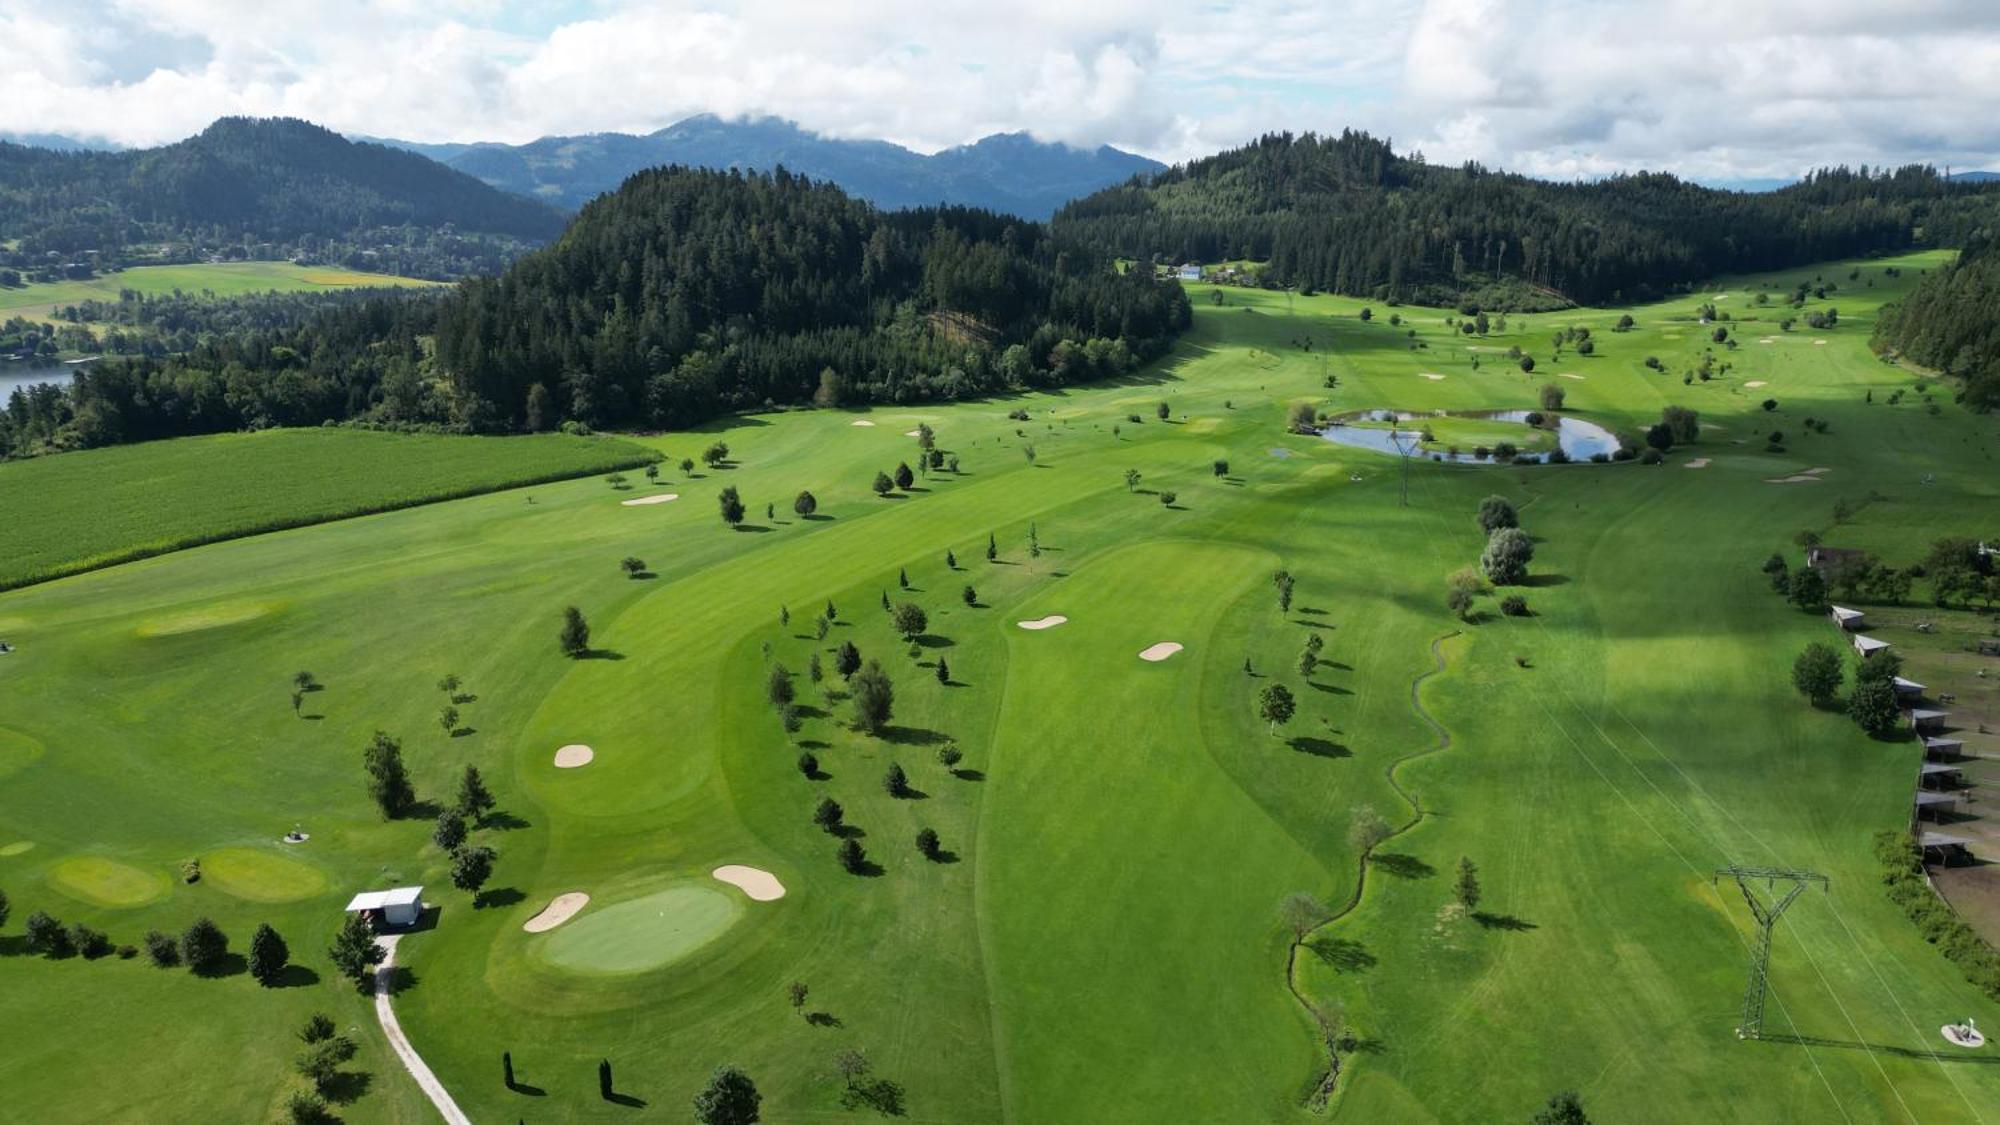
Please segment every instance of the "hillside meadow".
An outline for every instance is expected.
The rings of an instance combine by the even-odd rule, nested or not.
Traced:
[[[0,288],[0,321],[16,315],[38,320],[53,317],[61,307],[89,300],[116,302],[123,290],[149,295],[211,293],[219,298],[264,292],[312,291],[364,287],[432,286],[435,282],[328,266],[303,266],[284,261],[247,261],[156,266],[137,266],[87,279],[28,284],[13,288]]]
[[[1875,310],[1944,257],[1915,255],[1723,281],[1656,306],[1536,314],[1468,339],[1439,310],[1247,290],[1194,287],[1195,325],[1169,358],[1115,382],[978,402],[757,415],[629,442],[666,458],[657,484],[569,480],[249,537],[2,594],[0,883],[15,905],[1,960],[0,1086],[24,1117],[156,1122],[263,1119],[283,1103],[297,1022],[322,1009],[362,1043],[340,1117],[357,1122],[434,1119],[325,949],[353,892],[421,882],[435,924],[403,939],[396,1009],[411,1040],[472,1120],[675,1119],[718,1063],[746,1069],[771,1121],[844,1120],[881,1111],[933,1122],[1306,1122],[1329,1061],[1302,998],[1352,1032],[1324,1118],[1346,1122],[1522,1120],[1567,1088],[1600,1120],[1977,1121],[2000,1097],[1990,1053],[1945,1054],[1939,1023],[2000,1016],[1882,895],[1868,837],[1906,821],[1917,750],[1806,706],[1788,683],[1792,655],[1831,627],[1770,594],[1758,564],[1853,501],[1893,564],[1997,505],[1992,425],[1864,347]],[[1545,384],[1564,387],[1566,412],[1628,432],[1676,404],[1700,411],[1701,438],[1657,464],[1447,465],[1396,459],[1286,430],[1290,409],[1531,409]],[[273,990],[125,961],[25,956],[17,919],[37,908],[132,939],[211,915],[236,943],[269,921],[315,979]],[[420,800],[448,804],[467,764],[486,775],[501,813],[472,833],[500,857],[480,896],[454,888],[427,816],[385,821],[366,795],[360,751],[378,729],[400,739]],[[1725,863],[1813,868],[1832,881],[1796,903],[1778,930],[1766,1040],[1735,1037],[1752,928]],[[89,495],[169,496],[214,525],[195,488],[138,461],[0,494],[0,505],[32,502],[45,558],[94,527]],[[1465,621],[1445,609],[1446,576],[1479,559],[1478,504],[1507,495],[1536,546],[1526,585],[1480,596]],[[346,448],[347,475],[256,471],[258,504],[338,509],[416,467]],[[1752,295],[1818,276],[1837,281],[1838,329],[1784,331]],[[888,676],[894,709],[878,734],[857,731],[842,645]],[[959,464],[878,496],[873,477],[918,463],[920,426]],[[1278,908],[1298,892],[1340,913],[1296,951]],[[1481,912],[1447,910],[1460,857],[1479,865]],[[727,864],[768,872],[785,893],[755,899],[713,873]],[[1364,807],[1392,828],[1366,865],[1348,829]],[[566,605],[592,625],[585,659],[557,648]],[[591,901],[552,931],[523,929],[560,895]],[[1257,703],[1276,684],[1298,704],[1274,734]],[[1554,353],[1553,331],[1592,327],[1594,354]],[[900,637],[883,603],[920,606],[924,628]],[[677,463],[720,440],[728,458],[687,475]],[[445,674],[462,677],[460,715],[441,723]],[[717,519],[725,486],[748,508],[740,528]],[[844,806],[838,834],[813,822],[822,797]],[[180,864],[202,856],[219,877],[180,883]],[[598,1061],[613,1063],[618,1102],[599,1097]],[[871,1070],[846,1080],[835,1059],[853,1049]],[[1495,593],[1525,596],[1527,616],[1501,616]],[[559,769],[558,751],[586,745],[588,764]],[[289,700],[295,670],[324,688]]]

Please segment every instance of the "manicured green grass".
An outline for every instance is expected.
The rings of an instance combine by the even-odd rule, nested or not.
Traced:
[[[89,300],[116,302],[124,289],[149,295],[211,293],[219,298],[269,291],[307,291],[378,286],[397,287],[434,285],[439,283],[327,266],[300,266],[289,262],[255,261],[245,262],[136,267],[86,280],[31,284],[15,288],[0,288],[0,321],[15,316],[46,319],[62,306]]]
[[[9,514],[9,533],[0,546],[0,589],[244,535],[632,466],[650,459],[649,452],[622,440],[551,435],[505,438],[418,435],[326,428],[254,432],[123,446],[0,463],[0,507]],[[235,600],[144,622],[139,631],[154,636],[234,624],[269,613],[268,603]]]
[[[722,890],[690,883],[678,885],[635,899],[596,907],[539,940],[538,955],[557,969],[586,973],[630,973],[660,968],[723,936],[744,910],[740,903]]]
[[[1706,294],[1630,311],[1509,317],[1509,332],[1469,342],[1424,308],[1358,321],[1362,301],[1198,288],[1196,328],[1171,360],[1118,383],[1006,401],[744,418],[702,433],[643,439],[675,460],[725,439],[734,465],[664,481],[683,500],[649,508],[587,479],[274,533],[0,595],[6,727],[46,748],[5,779],[0,871],[18,917],[39,907],[131,939],[210,914],[238,947],[268,920],[322,981],[269,993],[241,974],[203,981],[136,962],[1,958],[0,1086],[23,1116],[145,1121],[255,1120],[279,1105],[305,1012],[326,1009],[361,1040],[368,1091],[339,1112],[350,1121],[431,1119],[322,955],[357,889],[424,883],[436,925],[406,938],[397,956],[413,975],[394,1003],[415,1045],[474,1119],[623,1121],[632,1107],[601,1101],[596,1066],[607,1057],[639,1114],[679,1114],[720,1062],[754,1076],[770,1121],[845,1119],[835,1054],[865,1050],[877,1075],[898,1083],[913,1121],[1313,1121],[1300,1106],[1325,1063],[1312,1022],[1287,988],[1279,901],[1304,891],[1340,906],[1356,894],[1351,810],[1364,804],[1406,831],[1381,847],[1355,908],[1299,955],[1298,986],[1364,1043],[1348,1055],[1329,1115],[1338,1121],[1521,1120],[1556,1089],[1577,1087],[1599,1120],[1969,1120],[2000,1096],[2000,1072],[1927,1055],[1951,1018],[2000,1025],[2000,1008],[1974,993],[1879,892],[1869,835],[1905,822],[1915,751],[1811,709],[1786,673],[1794,652],[1831,628],[1770,596],[1757,564],[1803,528],[1828,531],[1835,498],[1867,499],[1867,518],[1910,530],[1994,510],[1993,421],[1886,395],[1913,376],[1864,349],[1875,306],[1941,258],[1915,255],[1871,290],[1830,266],[1843,326],[1758,346],[1761,321],[1710,383],[1681,384],[1707,337],[1691,316]],[[1415,463],[1406,507],[1394,459],[1282,431],[1295,401],[1331,410],[1527,408],[1559,371],[1570,407],[1622,429],[1674,402],[1701,410],[1704,438],[1664,464],[1495,467]],[[483,907],[451,886],[427,820],[383,822],[366,801],[360,747],[379,728],[402,737],[420,797],[449,801],[458,771],[476,764],[507,817],[474,833],[501,854]],[[311,865],[326,887],[296,901],[247,898],[208,878],[119,909],[69,895],[64,864],[95,856],[161,875],[239,848]],[[1728,862],[1822,870],[1833,878],[1787,914],[1772,963],[1774,1040],[1741,1043],[1733,1034],[1748,952],[1748,911],[1711,870]],[[1538,543],[1527,618],[1503,618],[1486,597],[1471,624],[1443,608],[1444,576],[1474,562],[1477,501],[1511,495]],[[592,922],[674,887],[710,889],[741,911],[733,922],[657,968],[579,973],[547,955],[580,942],[596,966],[657,954],[644,929]],[[882,661],[896,709],[881,738],[850,730],[832,647]],[[932,424],[966,471],[890,500],[868,488],[874,472],[916,458],[905,430]],[[844,805],[874,867],[853,876],[809,815],[823,794]],[[788,889],[768,904],[746,901],[707,874],[725,862],[774,872]],[[1481,866],[1488,924],[1439,914],[1468,855]],[[581,606],[593,624],[594,659],[566,661],[555,648],[563,606]],[[794,672],[803,729],[789,737],[766,697],[772,662]],[[533,936],[520,927],[556,894],[584,891],[592,904],[563,928]],[[1253,702],[1274,681],[1299,697],[1299,713],[1277,738]],[[913,656],[879,607],[904,599],[930,616]],[[474,696],[451,738],[436,720],[448,671]],[[1588,323],[1596,356],[1553,359],[1547,334]],[[726,483],[751,511],[745,531],[717,521],[712,496]],[[1534,377],[1467,350],[1518,345],[1542,362]],[[310,669],[326,687],[291,708],[291,674]],[[1282,614],[1269,577],[1282,566],[1298,577]],[[564,743],[596,752],[589,766],[557,770]],[[1452,736],[1446,750],[1412,706],[1414,693]],[[918,794],[890,797],[881,783],[892,763]],[[1910,562],[1920,539],[1889,536],[1890,562]],[[1298,670],[1308,634],[1324,637],[1323,663]],[[791,497],[809,488],[819,519],[791,515]],[[1137,654],[1162,641],[1186,646],[1159,664]],[[541,1098],[506,1091],[498,1058]],[[1825,466],[1824,484],[1764,482]],[[914,835],[933,829],[942,861],[921,856]],[[1040,632],[1015,623],[1055,613],[1069,622]],[[1785,430],[1790,453],[1766,454],[1763,435]],[[821,641],[812,623],[830,600],[838,611]],[[281,851],[277,838],[301,824],[311,839]],[[810,999],[795,1013],[785,997],[801,981]]]

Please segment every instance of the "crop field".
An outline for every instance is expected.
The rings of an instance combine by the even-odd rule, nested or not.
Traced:
[[[1808,528],[1903,563],[2000,508],[1993,425],[1865,348],[1874,313],[1940,254],[1719,281],[1709,291],[1639,308],[1534,314],[1472,339],[1434,310],[1246,290],[1194,286],[1196,324],[1174,355],[1124,380],[991,401],[743,416],[698,432],[625,439],[666,455],[658,483],[576,479],[245,538],[0,594],[0,880],[15,913],[0,937],[0,1089],[27,1120],[264,1120],[282,1106],[298,1022],[322,1010],[362,1043],[345,1121],[436,1119],[325,950],[354,892],[422,883],[435,920],[402,940],[396,1010],[414,1046],[473,1121],[676,1120],[718,1063],[755,1077],[767,1121],[1152,1122],[1525,1120],[1555,1090],[1576,1089],[1599,1121],[1967,1121],[2000,1118],[1996,1056],[1946,1047],[1939,1024],[2000,1015],[1882,894],[1870,834],[1906,823],[1917,750],[1805,705],[1788,681],[1793,654],[1832,627],[1771,595],[1758,566]],[[45,538],[3,564],[19,575],[273,512],[355,510],[384,481],[410,496],[451,438],[405,460],[340,444],[200,477],[177,473],[319,433],[190,441],[0,467],[0,510]],[[1701,439],[1658,464],[1408,465],[1288,430],[1290,409],[1535,410],[1545,383],[1563,387],[1566,413],[1630,432],[1676,404],[1700,411]],[[38,908],[128,941],[210,915],[240,948],[261,921],[282,932],[303,972],[282,989],[119,960],[25,956],[19,919]],[[500,812],[472,834],[499,857],[480,897],[454,887],[428,815],[384,821],[367,797],[361,751],[378,729],[400,738],[419,800],[447,806],[466,764],[489,779]],[[1712,873],[1731,862],[1825,872],[1778,927],[1764,1040],[1734,1035],[1754,930],[1737,888]],[[1509,496],[1536,545],[1519,617],[1483,594],[1465,621],[1445,609],[1446,576],[1479,560],[1481,498]],[[1751,295],[1818,274],[1837,282],[1838,329],[1783,331]],[[854,728],[857,686],[836,665],[847,644],[893,683],[893,714],[875,735]],[[1308,1003],[1352,1033],[1322,1117],[1306,1108],[1329,1063]],[[874,474],[919,464],[918,426],[960,464],[877,496]],[[1279,906],[1300,892],[1338,915],[1295,948]],[[566,605],[589,618],[588,656],[568,659],[556,640]],[[1460,857],[1479,865],[1479,910],[1451,909]],[[1362,808],[1392,831],[1366,858],[1349,833]],[[173,528],[129,530],[145,498],[165,496]],[[769,873],[782,896],[715,877],[726,864]],[[1277,684],[1297,711],[1274,731],[1257,700]],[[590,901],[550,929],[523,928],[568,894]],[[1591,327],[1594,355],[1550,345],[1564,326]],[[884,604],[920,606],[924,625],[901,637]],[[686,475],[677,464],[720,440],[728,458]],[[717,519],[726,485],[748,506],[741,528]],[[619,446],[549,444],[545,455],[583,459]],[[823,797],[844,806],[838,833],[813,821]],[[615,1100],[599,1096],[598,1061],[614,1066]],[[322,689],[290,697],[300,669]]]
[[[653,458],[647,450],[617,439],[543,435],[515,438],[415,435],[332,428],[230,434],[115,447],[0,463],[0,506],[9,524],[0,547],[0,589],[220,540],[521,485],[633,467]]]
[[[269,291],[309,291],[376,286],[429,286],[437,283],[410,278],[327,266],[300,266],[290,262],[249,261],[162,266],[139,266],[85,280],[30,284],[15,288],[0,288],[0,321],[15,316],[46,319],[62,306],[89,300],[116,302],[124,289],[154,296],[179,291],[190,294],[212,293],[220,298]]]

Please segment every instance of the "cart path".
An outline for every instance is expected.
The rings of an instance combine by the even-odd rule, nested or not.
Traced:
[[[1392,760],[1386,768],[1386,777],[1393,790],[1410,805],[1413,815],[1358,858],[1357,880],[1349,897],[1336,911],[1289,949],[1285,971],[1286,985],[1296,1000],[1326,1032],[1332,1026],[1325,1014],[1298,989],[1296,978],[1298,951],[1320,932],[1344,919],[1360,906],[1365,890],[1373,850],[1416,827],[1429,816],[1418,795],[1406,789],[1396,778],[1400,768],[1410,762],[1447,750],[1452,744],[1452,734],[1427,711],[1421,702],[1420,691],[1425,681],[1446,670],[1447,664],[1442,648],[1443,643],[1463,634],[1455,629],[1434,638],[1429,647],[1433,665],[1413,678],[1409,687],[1410,709],[1433,734],[1433,744]],[[1326,1044],[1329,1064],[1307,1104],[1315,1113],[1323,1111],[1332,1094],[1341,1072],[1341,1059],[1331,1039]]]
[[[448,1125],[472,1125],[468,1116],[463,1112],[414,1048],[403,1031],[391,1006],[392,982],[395,951],[401,935],[380,936],[376,943],[385,951],[385,957],[375,971],[375,1006],[378,1020],[385,1035],[406,1070],[423,1091]]]

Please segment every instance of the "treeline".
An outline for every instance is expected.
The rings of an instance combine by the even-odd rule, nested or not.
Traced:
[[[956,397],[1119,375],[1162,353],[1191,318],[1181,287],[1056,244],[1039,224],[958,208],[883,213],[828,186],[793,176],[668,169],[642,173],[586,208],[558,242],[523,259],[500,278],[469,281],[442,298],[379,296],[320,312],[300,322],[200,339],[184,355],[99,362],[66,388],[16,394],[0,417],[0,455],[247,428],[349,421],[482,432],[537,431],[562,426],[678,427],[734,410],[811,402],[824,405]]]
[[[2000,184],[1950,184],[1929,167],[1821,170],[1799,184],[1769,193],[1718,192],[1659,173],[1561,185],[1488,170],[1475,163],[1443,168],[1394,154],[1387,142],[1351,130],[1335,136],[1269,134],[1252,144],[1099,192],[1062,208],[1052,223],[1057,236],[1101,253],[1166,262],[1260,260],[1265,283],[1395,300],[1527,309],[1651,300],[1683,285],[1723,273],[1755,271],[1909,248],[1920,243],[1951,246],[2000,215]]]
[[[59,352],[158,357],[188,352],[204,341],[218,336],[297,327],[331,309],[388,299],[437,300],[450,293],[447,289],[363,288],[257,293],[219,297],[207,292],[151,294],[123,289],[116,300],[92,299],[53,308],[50,320],[11,317],[0,323],[0,353],[52,356]]]
[[[429,276],[456,276],[504,262],[557,233],[561,218],[541,203],[510,195],[416,154],[350,140],[300,120],[225,118],[185,141],[155,149],[114,152],[65,152],[0,143],[0,236],[15,244],[0,254],[0,265],[34,279],[87,274],[90,270],[139,261],[187,261],[207,257],[296,258]]]
[[[1972,238],[1955,264],[1927,275],[1905,299],[1882,310],[1872,342],[1878,351],[1892,351],[1960,380],[1959,400],[1972,409],[1986,411],[2000,405],[2000,257],[1990,232],[1981,231]]]

